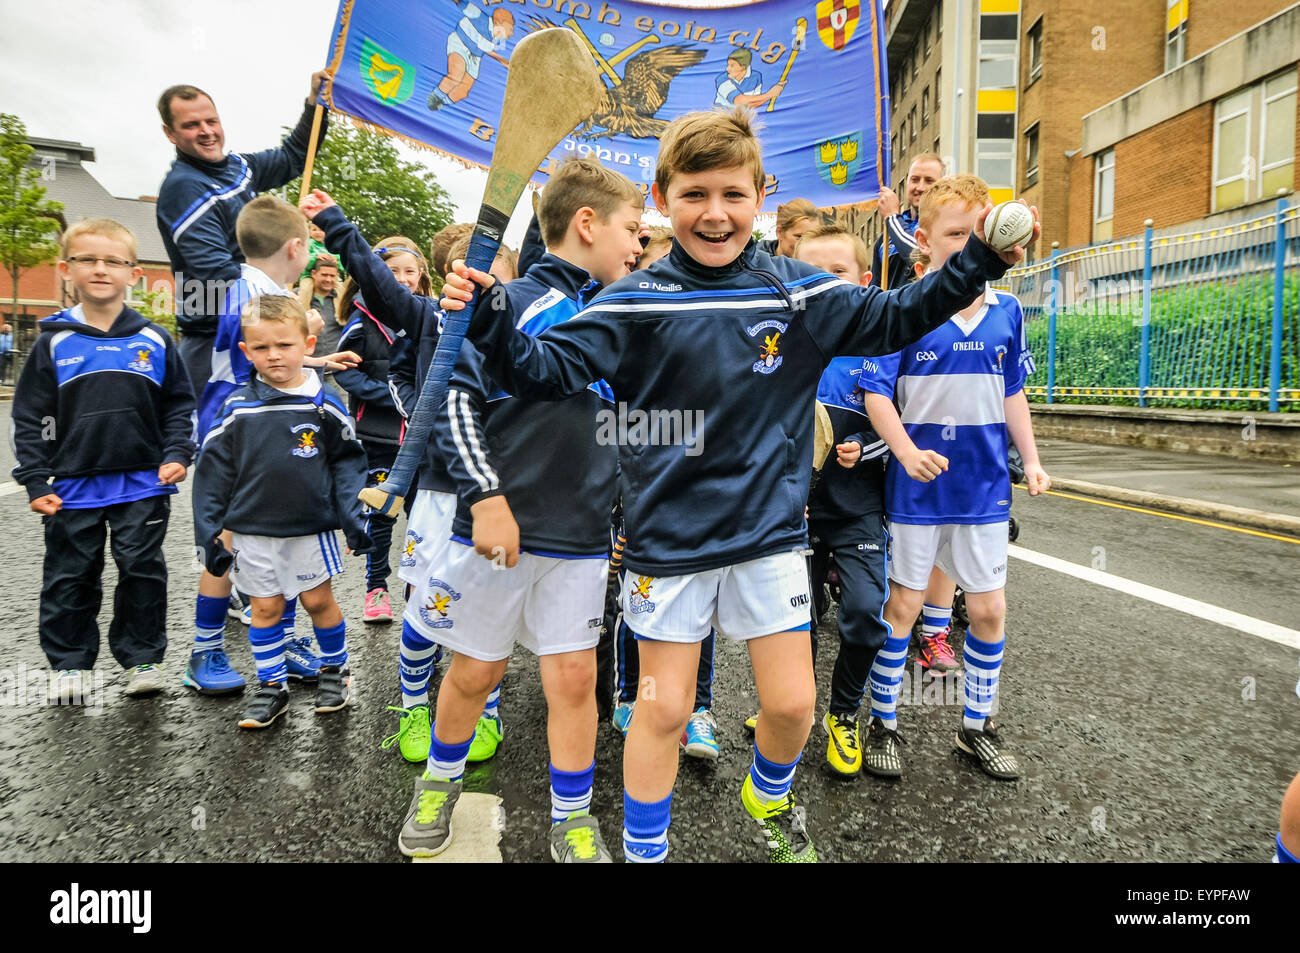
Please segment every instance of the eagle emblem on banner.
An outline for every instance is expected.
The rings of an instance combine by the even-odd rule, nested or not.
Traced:
[[[826,46],[834,51],[838,51],[844,48],[852,37],[858,24],[861,6],[859,0],[819,0],[816,6],[817,25],[819,37]]]

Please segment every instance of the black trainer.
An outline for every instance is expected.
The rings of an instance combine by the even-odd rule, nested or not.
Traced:
[[[320,671],[317,688],[315,709],[317,713],[327,713],[339,710],[351,703],[351,675],[348,669],[340,669],[334,666],[323,666]]]
[[[288,708],[289,694],[287,687],[280,683],[260,682],[258,690],[238,723],[240,728],[266,728]]]
[[[1020,769],[1017,759],[1001,750],[997,726],[989,719],[984,730],[972,730],[964,726],[959,729],[955,738],[957,747],[963,752],[975,759],[984,772],[995,779],[1008,781],[1017,780],[1020,776]]]
[[[892,779],[901,777],[902,767],[899,746],[904,742],[897,730],[887,729],[880,718],[873,716],[869,720],[863,763],[864,768],[873,776]]]

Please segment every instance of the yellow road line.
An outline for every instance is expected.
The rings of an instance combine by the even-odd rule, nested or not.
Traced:
[[[1289,543],[1300,545],[1300,539],[1292,537],[1273,534],[1214,521],[1210,521],[1131,505],[1118,503],[1060,491],[1048,490],[1046,494],[1084,502],[1196,524]],[[1023,486],[1015,485],[1015,489],[1028,490]]]

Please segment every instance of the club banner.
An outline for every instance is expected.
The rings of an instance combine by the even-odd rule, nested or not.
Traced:
[[[597,110],[544,161],[533,181],[541,184],[558,162],[569,155],[593,156],[647,190],[653,178],[659,136],[670,120],[685,112],[735,104],[749,105],[759,113],[769,211],[779,202],[800,196],[824,207],[875,199],[882,177],[888,182],[888,112],[885,45],[880,0],[768,0],[728,7],[687,7],[609,0],[343,0],[336,22],[330,53],[333,80],[330,108],[468,163],[486,167],[490,163],[513,45],[533,31],[556,27],[573,30],[588,48],[608,90]],[[563,87],[544,84],[534,91],[538,102],[566,95]]]

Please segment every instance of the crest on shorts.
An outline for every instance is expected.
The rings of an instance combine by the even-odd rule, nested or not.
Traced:
[[[152,353],[152,349],[148,347],[140,347],[132,346],[132,350],[136,353],[136,358],[128,363],[128,367],[133,370],[144,373],[148,373],[152,372],[154,368],[151,359]]]
[[[301,458],[309,458],[314,457],[320,452],[316,444],[316,436],[320,429],[319,425],[303,423],[290,428],[292,433],[298,434],[299,442],[290,452],[295,456]]]
[[[747,334],[758,342],[761,336],[758,359],[752,366],[752,372],[770,374],[780,367],[784,357],[780,354],[781,336],[787,329],[788,324],[775,320],[768,320],[746,328]]]
[[[415,565],[414,553],[417,545],[423,541],[424,537],[408,529],[399,565],[403,567],[410,567]]]
[[[439,578],[432,577],[428,580],[427,595],[418,611],[421,618],[430,628],[440,629],[453,627],[454,621],[449,615],[452,604],[461,599],[461,594]]]
[[[636,614],[653,612],[655,608],[655,603],[649,599],[653,583],[653,577],[637,576],[629,594],[629,603],[628,608],[631,613]]]

